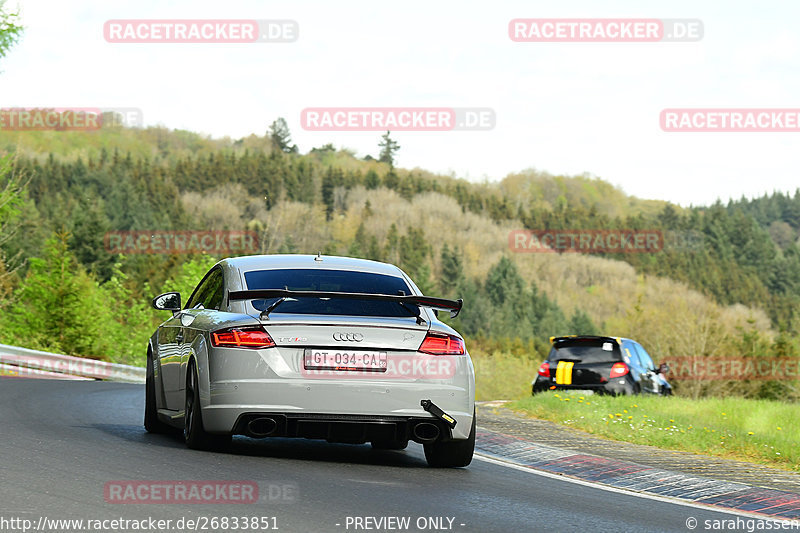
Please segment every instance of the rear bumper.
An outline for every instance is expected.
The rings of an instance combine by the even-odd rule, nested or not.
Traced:
[[[420,443],[437,442],[453,440],[453,433],[450,427],[439,419],[416,417],[398,417],[366,415],[340,415],[284,413],[245,413],[240,416],[234,426],[233,433],[257,438],[268,437],[294,437],[326,440],[330,442],[337,442],[358,444],[373,441],[405,441],[412,440]]]
[[[550,379],[544,379],[537,377],[536,381],[532,384],[532,395],[550,390],[590,390],[600,394],[623,395],[636,394],[636,389],[631,379],[623,378],[614,379],[607,383],[601,384],[592,384],[566,385],[553,383]]]
[[[395,382],[339,380],[269,379],[211,382],[207,404],[201,400],[203,421],[206,430],[213,433],[248,434],[247,425],[251,419],[261,417],[274,417],[280,430],[268,436],[320,438],[344,442],[366,442],[374,438],[382,438],[392,430],[400,439],[411,434],[415,425],[421,422],[430,422],[440,427],[441,439],[466,439],[469,435],[475,404],[471,382],[465,378],[462,386],[437,382]],[[456,420],[456,425],[452,430],[421,407],[420,402],[427,398]]]

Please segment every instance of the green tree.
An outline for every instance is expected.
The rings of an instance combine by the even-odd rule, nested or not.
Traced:
[[[411,227],[406,234],[400,237],[399,246],[399,266],[407,272],[421,290],[425,293],[428,293],[435,287],[431,278],[431,268],[429,263],[429,259],[431,252],[431,247],[425,237],[424,232],[421,228]]]
[[[167,279],[164,283],[159,293],[175,291],[180,292],[183,305],[187,301],[202,278],[218,260],[215,257],[207,255],[196,255],[189,260],[181,263],[178,271]],[[158,295],[156,294],[149,295],[145,293],[145,298],[152,298]]]
[[[389,263],[396,264],[399,262],[399,251],[400,239],[398,230],[396,224],[392,223],[389,229],[384,246],[383,254],[382,254]]]
[[[94,198],[81,204],[79,209],[75,210],[73,214],[73,223],[70,234],[70,248],[82,265],[100,280],[105,281],[111,277],[113,264],[113,256],[106,249],[104,239],[106,234],[110,229],[109,221],[105,214],[101,200]]]
[[[569,321],[569,334],[580,335],[597,335],[599,332],[588,315],[582,309],[576,309]]]
[[[381,179],[375,170],[371,169],[366,173],[364,180],[365,187],[368,189],[375,189],[379,187],[381,183]]]
[[[522,294],[525,287],[525,284],[513,262],[507,256],[503,256],[498,263],[491,268],[487,276],[485,287],[487,295],[493,304],[498,306],[502,305],[507,301],[512,300],[514,296]]]
[[[106,331],[114,340],[113,362],[143,367],[146,362],[146,349],[149,337],[164,317],[151,307],[152,290],[147,282],[143,287],[144,297],[135,292],[133,280],[122,271],[122,263],[113,265],[110,279],[100,287],[109,314],[113,320],[106,320],[110,325]]]
[[[286,121],[283,117],[278,117],[270,126],[268,133],[274,147],[285,153],[297,153],[298,149],[296,145],[292,145],[290,130]]]
[[[457,247],[452,249],[445,243],[442,248],[441,253],[441,275],[439,279],[440,290],[446,295],[452,294],[455,288],[459,286],[463,283],[464,279],[463,263],[460,251]]]
[[[388,131],[381,137],[381,141],[378,146],[381,148],[379,156],[379,161],[389,164],[393,169],[395,160],[395,155],[400,148],[399,144],[390,137],[390,132]]]
[[[370,246],[370,242],[367,236],[363,220],[359,225],[353,240],[350,244],[348,250],[348,255],[352,257],[364,258],[369,251]]]
[[[104,301],[96,283],[77,262],[70,252],[68,246],[69,235],[63,231],[47,240],[43,258],[31,258],[28,274],[15,294],[15,302],[8,313],[3,313],[1,330],[5,342],[43,350],[88,357],[100,358],[110,353],[113,348],[113,338],[107,334],[108,321],[102,314],[108,303]]]
[[[24,189],[21,185],[19,177],[12,172],[12,161],[10,156],[0,158],[0,306],[10,296],[9,292],[13,285],[14,269],[9,267],[4,246],[18,233],[19,223],[24,205],[23,199]]]
[[[391,168],[384,177],[383,182],[387,188],[396,190],[399,187],[400,179],[396,172]]]
[[[278,250],[278,254],[294,254],[298,253],[298,249],[296,244],[291,236],[292,235],[287,235]]]
[[[322,176],[321,191],[322,200],[325,205],[326,213],[326,218],[330,220],[334,211],[335,203],[334,195],[336,187],[342,186],[344,181],[344,175],[341,169],[332,167],[328,167],[326,173]]]
[[[8,52],[18,41],[24,28],[18,24],[19,20],[19,16],[18,12],[10,12],[5,10],[5,0],[0,0],[0,58],[4,57]]]

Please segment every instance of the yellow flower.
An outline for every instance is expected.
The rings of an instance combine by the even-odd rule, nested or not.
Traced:
[[[581,396],[578,398],[582,400],[585,398],[582,396]]]
[[[614,418],[614,415],[612,414],[607,415],[610,417],[608,418]]]
[[[748,431],[748,435],[754,435],[754,432],[750,431],[749,433]]]
[[[726,413],[724,412],[720,413],[723,415],[721,416],[726,416]]]
[[[591,402],[588,402],[587,400],[586,405],[591,405]]]
[[[779,426],[778,425],[777,430],[781,431],[779,430],[781,430],[783,429]]]
[[[629,419],[630,419],[634,418],[631,416],[626,417]]]
[[[674,423],[674,419],[670,419],[670,423]]]
[[[628,411],[627,410],[623,410],[624,413],[628,413]]]
[[[618,417],[622,417],[622,414],[618,413],[616,413],[617,418]]]

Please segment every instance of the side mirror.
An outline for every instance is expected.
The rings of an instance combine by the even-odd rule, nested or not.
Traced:
[[[153,309],[171,311],[174,315],[181,310],[181,298],[179,292],[168,292],[155,297],[152,302]]]
[[[668,365],[665,363],[661,363],[656,371],[657,374],[664,374],[668,373],[670,369]]]

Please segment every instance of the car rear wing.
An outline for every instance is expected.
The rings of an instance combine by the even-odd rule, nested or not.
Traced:
[[[609,342],[614,342],[620,345],[622,344],[622,339],[619,337],[613,337],[593,335],[566,335],[562,336],[551,336],[549,339],[551,344],[560,343],[565,341],[578,340],[595,340]]]
[[[255,289],[251,290],[229,291],[228,301],[279,298],[299,298],[304,297],[350,299],[374,301],[392,301],[402,304],[410,304],[450,312],[450,317],[455,318],[461,310],[463,305],[463,299],[452,300],[436,297],[408,295],[395,295],[364,293],[332,292],[318,291],[304,291],[281,289]]]

